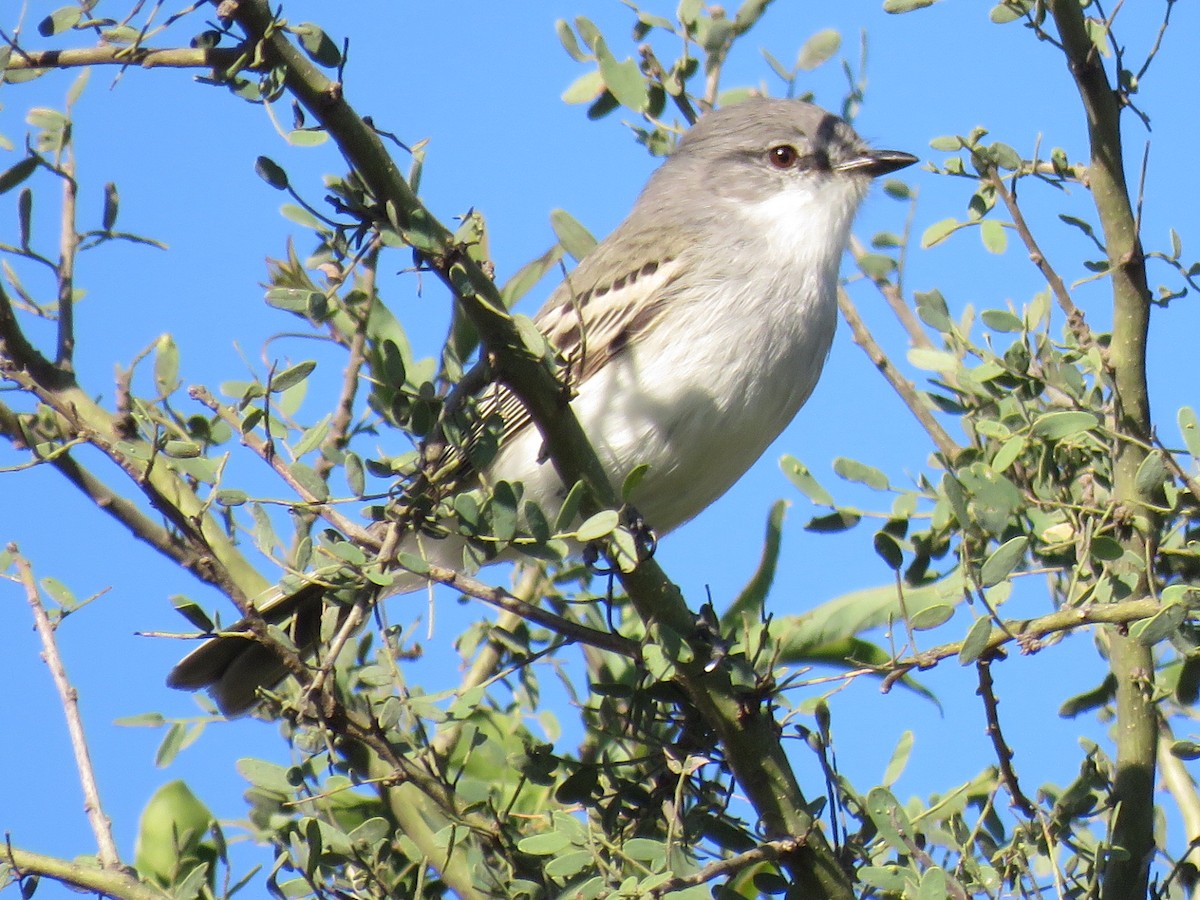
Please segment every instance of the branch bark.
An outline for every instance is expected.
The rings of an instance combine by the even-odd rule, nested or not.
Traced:
[[[84,798],[84,808],[96,839],[99,863],[102,868],[111,870],[123,868],[112,833],[111,822],[103,809],[81,717],[79,713],[77,692],[69,679],[57,645],[55,629],[44,606],[29,562],[20,554],[16,545],[10,543],[6,548],[13,556],[16,568],[34,617],[35,626],[43,647],[43,658],[49,669],[63,707],[69,737]]]
[[[1116,410],[1115,430],[1135,440],[1116,440],[1113,449],[1114,476],[1113,497],[1123,515],[1122,541],[1128,559],[1153,559],[1157,517],[1147,498],[1140,495],[1136,475],[1147,454],[1152,429],[1146,373],[1147,339],[1151,303],[1136,216],[1125,177],[1120,127],[1122,99],[1112,86],[1077,0],[1051,0],[1049,7],[1060,36],[1062,48],[1085,110],[1091,156],[1090,187],[1105,237],[1113,299],[1113,328],[1109,357]],[[1154,853],[1154,788],[1158,734],[1157,713],[1153,702],[1154,664],[1152,649],[1116,630],[1110,634],[1109,663],[1117,682],[1117,766],[1112,799],[1115,807],[1111,843],[1125,851],[1110,858],[1103,877],[1102,900],[1146,897],[1150,862]],[[1152,596],[1151,576],[1145,565],[1124,564],[1120,572],[1134,599]]]

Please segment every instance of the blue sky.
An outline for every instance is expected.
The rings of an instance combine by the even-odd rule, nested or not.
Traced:
[[[79,281],[89,292],[78,311],[79,365],[84,383],[111,400],[113,372],[166,331],[179,343],[185,384],[239,379],[266,354],[300,360],[321,352],[303,340],[264,341],[293,323],[261,302],[266,257],[282,255],[296,228],[278,214],[281,198],[254,174],[260,153],[277,160],[309,201],[320,201],[320,175],[343,169],[333,148],[288,148],[260,109],[190,82],[192,73],[95,70],[75,112],[83,216],[98,217],[104,182],[116,181],[121,195],[120,227],[165,241],[170,252],[128,247],[100,249],[81,260]],[[633,140],[619,113],[595,123],[559,96],[582,71],[557,43],[553,20],[584,14],[601,25],[618,57],[631,52],[628,10],[615,0],[424,4],[359,0],[355,4],[286,3],[292,21],[313,20],[352,42],[345,93],[360,111],[407,142],[429,138],[423,199],[444,222],[472,207],[485,212],[501,281],[553,242],[547,214],[561,206],[601,237],[620,221],[655,163]],[[101,789],[123,853],[131,855],[139,810],[158,785],[182,777],[225,820],[243,810],[234,761],[248,755],[279,759],[283,749],[270,726],[247,720],[212,727],[165,772],[152,766],[159,732],[112,727],[114,719],[155,709],[174,717],[199,713],[190,696],[165,689],[163,679],[184,645],[134,636],[134,632],[185,628],[166,598],[181,592],[212,606],[222,599],[125,535],[48,471],[0,474],[0,540],[17,542],[42,576],[54,576],[82,596],[108,591],[59,632],[67,667],[79,687]],[[857,128],[872,143],[940,161],[929,140],[982,125],[1027,156],[1038,141],[1081,160],[1086,148],[1081,111],[1059,55],[1014,25],[989,24],[986,4],[947,1],[908,16],[886,16],[876,0],[802,5],[781,0],[731,60],[723,82],[781,88],[755,47],[788,62],[809,34],[826,27],[843,32],[843,51],[857,64],[859,30],[869,35],[868,90]],[[661,543],[659,559],[697,606],[707,588],[720,608],[756,566],[766,511],[778,496],[794,501],[771,608],[783,615],[891,577],[871,549],[868,529],[833,538],[801,531],[813,508],[778,473],[781,453],[797,455],[846,502],[880,502],[838,483],[829,465],[837,455],[863,459],[905,484],[926,466],[923,436],[842,328],[816,395],[760,462],[721,502]],[[0,612],[0,720],[8,724],[0,749],[0,825],[19,847],[66,856],[93,851],[58,705],[19,591],[10,585]],[[949,662],[922,677],[943,703],[943,711],[900,690],[881,697],[874,683],[858,682],[832,700],[841,769],[858,785],[875,784],[902,731],[917,731],[913,760],[897,793],[923,794],[964,782],[990,762],[973,674]],[[1139,98],[1153,121],[1152,134],[1127,116],[1127,146],[1133,168],[1150,140],[1144,219],[1147,248],[1165,248],[1173,225],[1187,248],[1199,246],[1190,103],[1200,85],[1189,36],[1200,32],[1196,6],[1178,3],[1173,28]],[[1089,635],[1079,635],[1048,651],[994,667],[1002,711],[1026,788],[1074,777],[1079,734],[1103,735],[1101,726],[1058,719],[1058,704],[1102,678]],[[936,248],[910,253],[909,288],[941,288],[954,311],[1020,305],[1044,285],[1014,240],[1005,256],[988,255],[970,232]],[[1159,430],[1172,443],[1176,407],[1197,404],[1191,354],[1200,319],[1191,296],[1154,316],[1152,376]],[[1080,190],[1066,198],[1029,184],[1023,193],[1044,246],[1069,282],[1081,278],[1091,248],[1054,214],[1088,215],[1088,197]],[[443,293],[429,281],[419,297],[407,275],[385,282],[386,297],[425,353],[433,352],[445,321]],[[451,644],[460,624],[487,612],[442,598],[424,662],[411,675],[432,690],[455,684],[458,658]],[[29,106],[59,106],[75,72],[0,88],[0,132],[20,147]],[[964,212],[968,188],[914,168],[903,173],[920,193],[913,231]],[[888,349],[903,359],[904,340],[870,286],[856,285],[852,294]],[[1130,4],[1119,21],[1133,60],[1153,39],[1159,4]],[[859,219],[858,235],[902,228],[908,208],[876,191]],[[826,106],[839,104],[845,81],[834,63],[800,82]],[[44,180],[37,184],[36,233],[49,240],[54,228],[54,193]],[[1077,299],[1104,328],[1106,283],[1082,289]],[[1045,612],[1046,597],[1035,589],[1018,592],[1009,615]],[[33,0],[24,32],[30,48],[44,45],[31,25],[58,4]],[[0,196],[0,241],[14,241],[14,196]],[[808,757],[796,756],[802,779],[817,788],[819,775]],[[553,285],[547,280],[525,303],[530,313]],[[0,27],[11,29],[15,10],[4,10]],[[0,467],[17,461],[5,444]],[[397,599],[392,620],[410,615]],[[0,171],[18,157],[0,152]],[[647,5],[669,16],[671,3]]]

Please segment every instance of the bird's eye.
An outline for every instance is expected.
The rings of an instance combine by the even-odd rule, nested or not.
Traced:
[[[799,158],[799,154],[795,147],[788,145],[779,145],[771,148],[768,152],[768,158],[771,164],[778,169],[787,169],[793,167]]]

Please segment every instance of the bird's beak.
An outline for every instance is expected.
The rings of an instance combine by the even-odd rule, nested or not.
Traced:
[[[841,172],[865,174],[873,178],[899,170],[918,161],[917,157],[905,152],[888,150],[872,150],[862,155],[839,163],[835,166],[835,170]]]

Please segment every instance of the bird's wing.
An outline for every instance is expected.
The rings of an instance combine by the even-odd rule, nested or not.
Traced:
[[[566,367],[569,390],[573,393],[615,356],[638,339],[662,313],[680,269],[679,259],[645,262],[614,279],[599,280],[591,256],[559,286],[533,320]],[[466,427],[442,430],[437,451],[425,455],[433,467],[426,469],[440,485],[461,485],[478,474],[472,462],[484,441],[496,441],[495,447],[502,447],[531,424],[531,417],[517,396],[506,386],[493,381],[468,401],[467,410],[450,412]]]

